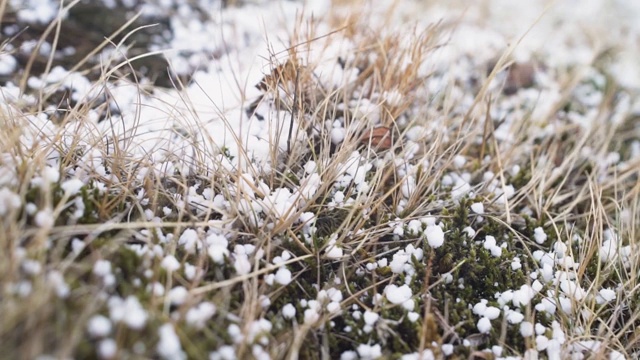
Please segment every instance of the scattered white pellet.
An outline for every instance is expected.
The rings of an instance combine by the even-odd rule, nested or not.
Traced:
[[[55,221],[51,210],[47,209],[45,209],[37,212],[34,218],[34,222],[38,227],[47,229],[52,227],[54,225]]]
[[[486,308],[483,315],[489,319],[489,320],[493,320],[499,317],[500,313],[500,309],[497,309],[499,308],[492,306],[490,306]]]
[[[236,271],[239,275],[244,275],[248,274],[251,270],[252,269],[252,265],[249,260],[248,256],[245,254],[237,254],[235,257],[234,263],[234,267]]]
[[[359,344],[356,350],[361,359],[377,359],[381,357],[382,355],[381,346],[378,344],[368,345],[370,344]]]
[[[597,297],[596,298],[597,303],[600,304],[606,303],[616,299],[616,295],[615,291],[608,288],[606,289],[601,289],[598,293]]]
[[[111,274],[111,262],[104,260],[101,259],[96,261],[93,268],[93,274],[100,277],[103,277],[108,275]]]
[[[171,304],[175,305],[179,305],[183,304],[186,300],[188,296],[188,291],[185,287],[181,286],[177,286],[169,290],[169,291],[167,295]]]
[[[77,194],[84,184],[80,179],[73,179],[65,181],[61,184],[61,188],[64,190],[65,194],[70,196],[73,195]]]
[[[206,323],[216,312],[217,308],[213,303],[207,302],[202,302],[196,306],[189,309],[185,315],[185,322],[199,329],[204,327]]]
[[[534,230],[534,238],[537,244],[543,244],[547,239],[547,235],[544,231],[544,229],[540,227],[536,227]]]
[[[489,333],[492,327],[491,324],[490,320],[486,317],[483,317],[478,321],[477,326],[478,330],[482,333]]]
[[[475,203],[471,205],[471,210],[475,213],[479,215],[485,214],[484,213],[484,205],[481,203]]]
[[[511,324],[518,324],[522,322],[524,318],[524,315],[518,312],[511,310],[509,310],[506,317],[508,322]]]
[[[90,336],[95,338],[102,337],[106,336],[110,334],[112,328],[112,324],[110,320],[106,317],[102,315],[93,315],[89,320],[87,324],[87,330]]]
[[[472,310],[474,314],[481,316],[483,316],[487,308],[487,300],[483,299],[478,303],[475,304]]]
[[[437,248],[443,245],[444,241],[444,234],[443,229],[436,225],[428,225],[424,232],[425,235],[429,244],[433,248]]]
[[[167,255],[162,261],[160,266],[169,272],[177,271],[180,267],[180,262],[172,255]]]
[[[454,346],[451,344],[443,344],[441,347],[442,351],[445,356],[448,356],[452,354],[454,350]]]
[[[414,322],[418,320],[420,316],[420,314],[416,312],[409,312],[407,315],[409,320],[412,322]]]
[[[292,277],[291,271],[290,271],[284,267],[280,267],[282,268],[279,268],[275,275],[275,281],[279,284],[287,286],[291,281]]]
[[[282,309],[282,313],[285,318],[290,319],[294,317],[296,313],[296,309],[291,303],[287,303],[289,304],[284,305]]]
[[[534,328],[533,324],[527,321],[523,321],[525,322],[520,323],[520,334],[524,337],[528,337],[533,335],[534,333]]]
[[[377,322],[379,318],[379,314],[369,311],[365,311],[364,316],[364,320],[365,324],[369,325],[373,325]]]
[[[0,216],[3,216],[12,211],[19,208],[22,202],[20,196],[14,193],[7,188],[3,187],[4,188],[0,188]]]
[[[110,359],[115,357],[117,350],[117,345],[115,341],[115,340],[108,338],[109,339],[104,339],[99,342],[97,352],[99,357],[103,359]]]
[[[389,285],[385,288],[385,295],[388,301],[394,304],[401,304],[408,300],[412,297],[412,291],[408,285],[403,285],[399,287],[393,284]]]
[[[172,324],[167,323],[163,325],[158,329],[159,339],[156,348],[161,358],[173,360],[186,359],[186,354],[183,352],[179,337],[178,337]]]

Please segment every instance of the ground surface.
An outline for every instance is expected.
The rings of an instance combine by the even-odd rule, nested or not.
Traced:
[[[529,1],[525,5],[503,0],[467,1],[318,1],[114,0],[62,2],[43,0],[0,1],[0,127],[0,349],[10,358],[163,358],[258,359],[607,358],[640,357],[640,228],[640,122],[640,25],[640,6],[632,1]]]

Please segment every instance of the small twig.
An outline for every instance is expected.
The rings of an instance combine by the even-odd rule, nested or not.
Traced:
[[[424,278],[424,285],[423,283],[424,290],[425,302],[423,318],[423,322],[421,328],[419,351],[420,355],[423,352],[427,345],[426,343],[426,339],[428,328],[428,318],[431,308],[431,297],[429,291],[429,283],[432,271],[432,268],[434,257],[435,252],[431,252],[430,256],[429,256]]]
[[[298,108],[298,101],[299,79],[299,72],[300,74],[299,67],[296,71],[296,75],[294,93],[293,103],[291,113],[290,125],[288,134],[287,143],[287,153],[290,154],[291,152],[291,141],[293,129],[294,122],[294,118],[297,112]]]
[[[485,151],[487,146],[487,142],[489,138],[490,134],[489,133],[489,127],[490,123],[492,120],[490,113],[491,103],[491,94],[489,94],[489,97],[487,101],[487,109],[485,118],[483,135],[479,158],[479,164],[483,164],[482,163],[485,153]]]

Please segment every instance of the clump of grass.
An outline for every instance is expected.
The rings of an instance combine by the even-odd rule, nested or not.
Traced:
[[[509,107],[513,100],[492,85],[509,59],[508,52],[490,73],[455,74],[460,77],[434,94],[425,90],[430,81],[443,81],[445,69],[429,68],[429,57],[446,44],[447,26],[397,31],[372,27],[363,19],[335,17],[329,32],[318,19],[297,21],[285,53],[273,53],[257,98],[242,103],[245,125],[258,120],[271,127],[267,156],[258,160],[249,143],[219,111],[233,141],[219,145],[203,123],[190,124],[190,98],[172,106],[184,118],[173,131],[183,153],[174,153],[169,140],[147,150],[145,141],[155,139],[116,123],[125,120],[101,108],[109,131],[102,130],[93,120],[108,94],[76,103],[53,125],[45,108],[9,101],[0,110],[0,123],[7,135],[0,140],[0,190],[6,204],[0,226],[0,284],[1,342],[7,356],[104,357],[213,357],[232,352],[238,359],[267,354],[274,358],[338,358],[372,351],[387,359],[429,350],[434,356],[489,356],[529,354],[548,349],[543,345],[554,340],[562,356],[638,355],[637,235],[639,193],[632,144],[640,139],[630,125],[634,116],[617,108],[627,92],[609,79],[599,104],[581,104],[580,92],[595,80],[588,78],[567,82],[564,95],[544,117],[534,119],[527,94],[516,92],[528,117]],[[377,127],[388,128],[394,142],[383,149],[361,135]],[[584,126],[569,119],[597,110],[608,129]],[[113,85],[112,69],[128,66],[126,62],[109,65],[95,87]],[[491,115],[496,108],[507,113],[512,139],[506,139],[497,131],[506,120]],[[428,233],[441,230],[445,241],[439,245]],[[541,124],[553,123],[560,131],[542,133]],[[394,301],[393,290],[410,294],[404,301]],[[139,101],[154,98],[138,86]],[[522,324],[538,325],[539,332],[527,332]],[[499,311],[495,317],[479,310],[489,307]],[[180,343],[168,350],[173,333]],[[611,122],[613,115],[627,117],[627,121]],[[289,131],[287,150],[280,139]],[[606,158],[615,151],[621,159]]]

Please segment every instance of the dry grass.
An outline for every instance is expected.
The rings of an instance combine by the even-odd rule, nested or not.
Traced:
[[[137,329],[117,320],[108,336],[117,344],[117,358],[157,357],[158,327],[171,322],[189,358],[202,358],[223,345],[233,345],[237,358],[257,357],[256,345],[275,358],[335,358],[363,343],[381,344],[385,359],[430,348],[436,357],[443,356],[441,344],[454,344],[457,357],[489,356],[483,349],[501,345],[506,355],[522,355],[536,347],[536,336],[524,336],[501,315],[488,334],[479,334],[471,308],[483,298],[498,307],[494,294],[534,283],[528,274],[542,266],[535,251],[552,252],[556,243],[562,243],[577,266],[564,268],[558,261],[553,268],[585,289],[586,297],[572,296],[557,282],[549,281],[528,305],[510,307],[523,313],[525,321],[546,325],[545,335],[553,338],[552,322],[556,321],[566,338],[561,347],[565,355],[593,339],[602,343],[585,357],[600,358],[615,350],[630,359],[640,351],[638,223],[640,161],[632,160],[632,142],[640,139],[631,113],[619,113],[616,107],[625,91],[610,82],[596,108],[601,126],[583,127],[564,119],[563,111],[578,102],[573,91],[591,80],[568,72],[561,98],[544,117],[532,118],[532,107],[513,117],[508,142],[496,130],[504,119],[490,115],[508,99],[496,84],[511,60],[507,53],[488,75],[481,69],[467,78],[479,77],[474,84],[457,78],[437,93],[425,92],[425,84],[442,74],[421,65],[448,40],[447,25],[395,32],[372,27],[364,18],[334,16],[332,32],[317,31],[318,21],[297,20],[287,53],[274,53],[259,99],[246,99],[245,108],[254,111],[265,103],[287,116],[264,120],[278,130],[270,140],[268,166],[242,151],[250,140],[246,134],[235,134],[232,142],[241,150],[233,161],[206,131],[201,131],[194,106],[183,91],[172,116],[183,117],[175,132],[184,138],[184,152],[172,158],[176,171],[161,173],[153,159],[163,148],[152,148],[140,157],[137,129],[121,130],[107,105],[87,99],[61,110],[56,125],[50,121],[52,110],[45,90],[32,94],[37,101],[26,104],[5,97],[0,113],[0,190],[9,192],[0,223],[0,348],[8,358],[34,358],[45,353],[58,358],[95,356],[102,339],[88,334],[87,321],[98,313],[113,318],[108,299],[136,297],[148,315],[144,327]],[[225,235],[230,253],[218,264],[203,247],[191,252],[179,240],[186,230],[194,230],[203,245],[207,236]],[[419,320],[410,322],[404,309],[377,297],[388,284],[406,284],[411,287]],[[409,260],[413,275],[366,267],[384,258],[391,262],[394,254],[410,245],[424,252],[424,258]],[[445,246],[433,249],[422,234],[411,234],[408,223],[431,216],[441,222],[446,234]],[[307,321],[300,300],[318,299],[319,290],[340,289],[340,312],[330,312],[320,295],[321,310],[317,319]],[[205,300],[216,305],[216,314],[201,327],[186,322],[187,312]],[[238,274],[234,247],[247,244],[263,250],[263,256],[249,255],[250,271]],[[320,80],[331,62],[356,75],[333,88]],[[283,214],[276,210],[268,192],[285,188],[297,195]],[[382,315],[370,334],[361,331],[365,323],[353,315],[353,306]],[[354,44],[346,59],[321,56],[344,37]],[[392,143],[387,149],[363,135],[377,126],[388,128]],[[359,183],[344,180],[345,168],[355,161],[370,166]],[[284,264],[292,273],[292,282],[285,286],[269,285],[266,279]],[[317,163],[318,188],[306,196],[294,192],[315,180],[304,169],[309,160]],[[487,234],[506,244],[501,258],[494,258],[482,245]],[[104,75],[94,88],[115,82],[113,69],[129,67],[128,61],[104,65]],[[611,232],[620,240],[610,261],[598,260]],[[113,284],[94,271],[99,260],[111,262]],[[547,293],[558,309],[553,315],[535,309]],[[345,130],[343,143],[332,143],[332,123],[339,119]],[[63,183],[78,176],[85,184],[79,193],[65,192]],[[169,290],[180,285],[188,291],[185,301],[172,304]],[[261,318],[270,321],[272,329],[248,341]],[[470,186],[468,193],[455,197],[455,180],[463,175]],[[603,288],[612,288],[617,298],[601,305],[596,295]],[[289,302],[297,308],[296,322],[283,318],[281,308]],[[161,263],[167,255],[176,256],[181,270],[167,271]],[[279,133],[287,134],[292,123],[290,152],[277,145]],[[108,133],[94,123],[94,108],[114,129]],[[468,208],[478,201],[486,206],[482,222]],[[306,213],[314,214],[316,233],[298,219]],[[462,104],[459,90],[476,94],[472,106]],[[543,228],[549,239],[541,243],[534,241],[535,227]],[[509,274],[512,258],[519,257],[524,269]],[[236,325],[245,339],[235,343],[229,325]],[[332,204],[339,190],[352,203]],[[610,152],[619,152],[620,162],[603,163]],[[516,192],[506,202],[499,198],[512,184]],[[286,250],[292,258],[274,266],[274,262]],[[546,124],[554,124],[556,130],[536,137]],[[152,95],[137,83],[139,100]],[[335,245],[344,251],[340,257],[327,256]],[[231,132],[232,120],[216,109]],[[186,264],[195,266],[195,276],[185,275]],[[208,192],[221,196],[224,201],[209,201]],[[475,236],[464,235],[467,225],[475,229]],[[562,311],[560,297],[572,304]],[[238,78],[239,88],[254,86]],[[148,289],[162,285],[164,295]],[[612,123],[614,113],[626,120]],[[453,283],[443,280],[450,273]]]

